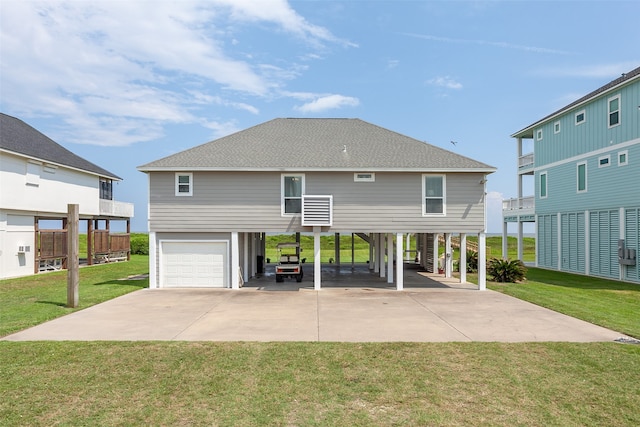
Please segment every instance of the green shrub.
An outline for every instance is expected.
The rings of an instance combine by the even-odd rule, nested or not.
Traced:
[[[513,283],[524,280],[527,269],[521,260],[513,260],[493,258],[488,262],[487,269],[487,274],[491,277],[493,281],[500,282],[508,282]]]
[[[466,254],[466,258],[467,272],[469,273],[473,273],[477,272],[478,266],[478,253],[475,251],[471,250],[467,250]]]
[[[149,238],[148,234],[142,233],[132,233],[130,239],[130,248],[132,254],[145,255],[149,255]]]

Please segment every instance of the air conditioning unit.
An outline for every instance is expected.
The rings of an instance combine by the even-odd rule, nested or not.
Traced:
[[[26,253],[30,252],[30,246],[20,245],[18,247],[18,253]]]

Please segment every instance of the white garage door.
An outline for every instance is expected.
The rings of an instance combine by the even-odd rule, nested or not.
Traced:
[[[227,287],[226,274],[227,242],[162,242],[162,287]]]

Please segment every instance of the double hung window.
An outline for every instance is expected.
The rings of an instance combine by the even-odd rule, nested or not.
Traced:
[[[281,211],[283,216],[298,214],[302,212],[302,196],[304,193],[304,174],[293,175],[283,174],[281,184],[281,192],[282,196],[281,203]]]
[[[612,127],[616,126],[620,124],[620,95],[616,96],[608,99],[608,127]]]
[[[175,196],[193,196],[193,173],[175,173]]]
[[[446,179],[445,175],[441,175],[423,174],[423,216],[442,216],[446,214]]]

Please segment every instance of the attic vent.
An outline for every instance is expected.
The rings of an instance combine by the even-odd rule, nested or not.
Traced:
[[[332,226],[332,195],[302,195],[302,226]]]

